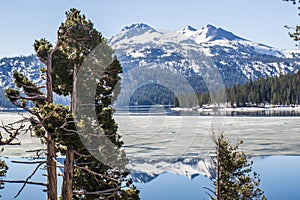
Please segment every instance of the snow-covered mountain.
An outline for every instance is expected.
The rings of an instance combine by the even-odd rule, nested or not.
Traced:
[[[123,66],[125,73],[138,67],[145,66],[149,68],[156,66],[169,69],[175,73],[179,73],[183,74],[194,88],[199,89],[199,80],[206,76],[206,71],[201,64],[201,54],[206,56],[206,59],[210,59],[219,72],[226,86],[228,86],[239,83],[245,83],[251,79],[254,80],[259,77],[272,76],[276,76],[280,74],[295,73],[300,67],[300,51],[296,50],[283,50],[247,40],[235,35],[230,32],[212,25],[208,25],[198,30],[198,29],[188,26],[181,30],[173,31],[162,31],[141,23],[125,27],[121,32],[108,40],[115,50]]]
[[[300,50],[283,50],[247,40],[221,28],[218,28],[212,25],[208,25],[200,29],[198,29],[188,26],[180,30],[172,31],[157,29],[145,24],[139,23],[124,28],[117,34],[108,40],[114,49],[122,65],[124,74],[134,69],[143,69],[135,72],[135,78],[145,76],[151,77],[153,82],[158,83],[159,80],[154,80],[151,70],[155,68],[156,79],[167,79],[170,77],[160,77],[159,69],[165,69],[174,74],[180,74],[184,76],[192,87],[197,90],[205,90],[206,80],[213,79],[213,73],[219,73],[225,85],[230,86],[234,84],[247,82],[251,79],[254,80],[259,77],[272,76],[276,76],[280,74],[293,73],[297,72],[300,67]],[[42,82],[39,73],[39,68],[43,66],[34,55],[9,58],[4,58],[0,59],[0,87],[5,88],[13,86],[13,81],[12,76],[14,71],[24,72],[26,76],[38,83]],[[214,67],[216,70],[209,74],[209,69]],[[143,70],[144,66],[148,70]]]
[[[34,54],[29,56],[23,56],[8,58],[4,58],[0,59],[0,87],[4,88],[13,87],[14,87],[14,83],[12,78],[15,71],[23,73],[27,77],[38,84],[40,84],[43,82],[40,76],[40,69],[43,65],[37,58]]]
[[[215,172],[212,159],[199,159],[181,158],[183,159],[171,160],[155,160],[151,161],[147,160],[138,160],[132,161],[128,166],[131,172],[130,175],[134,182],[144,183],[149,182],[156,178],[160,175],[168,172],[184,176],[190,179],[197,177],[199,175],[203,175],[210,178],[215,176]]]
[[[44,64],[40,62],[36,56],[37,55],[30,55],[28,56],[20,56],[8,58],[4,58],[0,59],[0,96],[2,93],[2,97],[0,99],[0,108],[3,107],[7,108],[8,107],[12,107],[12,106],[7,100],[3,98],[4,90],[7,88],[15,88],[15,86],[13,78],[13,74],[15,71],[23,73],[25,76],[38,85],[42,85],[46,82],[41,77],[40,68],[44,67]],[[68,104],[69,103],[69,99],[67,97],[59,96],[55,94],[54,97],[54,101],[57,102],[64,104]]]

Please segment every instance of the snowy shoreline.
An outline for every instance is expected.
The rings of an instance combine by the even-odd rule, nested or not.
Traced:
[[[199,108],[200,107],[192,108],[181,108],[179,107],[171,108],[172,111],[177,111],[177,112],[181,111],[190,112],[201,112],[201,113],[217,111],[220,112],[253,112],[272,111],[276,112],[285,111],[291,111],[300,112],[300,106],[296,105],[298,106],[284,106],[256,107],[216,107],[210,106]]]
[[[25,109],[19,108],[8,108],[0,107],[0,112],[23,112],[21,111],[27,112],[23,110]]]

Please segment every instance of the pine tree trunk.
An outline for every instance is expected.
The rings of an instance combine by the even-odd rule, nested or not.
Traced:
[[[74,151],[73,147],[68,147],[67,149],[65,162],[64,165],[64,174],[62,192],[62,199],[65,200],[71,200],[73,195],[73,188],[72,190],[73,182],[74,163]]]
[[[47,64],[46,81],[47,97],[47,101],[50,103],[54,102],[53,101],[53,93],[52,72],[52,53],[50,53],[47,57]]]
[[[55,156],[56,158],[55,151],[55,139],[51,137],[50,133],[48,136],[47,149],[47,167],[48,181],[47,190],[48,200],[57,200],[57,180],[56,165]]]
[[[72,199],[73,191],[73,183],[74,163],[74,147],[72,146],[67,146],[66,157],[64,165],[64,173],[62,189],[62,200],[70,200]],[[73,88],[71,98],[71,111],[74,115],[76,107],[77,89],[76,91],[77,83],[77,66],[78,65],[74,64],[73,73]]]
[[[72,111],[74,115],[75,112],[76,110],[77,90],[77,71],[78,69],[77,64],[74,64],[73,73],[73,81],[71,100],[71,113]]]
[[[47,143],[47,173],[48,177],[47,192],[48,200],[57,200],[57,180],[56,165],[55,138],[53,137],[54,133],[47,133],[48,138]],[[53,97],[52,76],[52,55],[53,51],[48,55],[47,60],[47,74],[46,72],[47,78],[46,84],[47,94],[47,101],[50,103],[54,102],[53,101]]]

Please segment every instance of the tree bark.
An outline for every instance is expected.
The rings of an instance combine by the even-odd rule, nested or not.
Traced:
[[[55,149],[55,141],[49,133],[48,137],[47,148],[47,169],[48,177],[47,192],[48,200],[57,200],[57,180],[56,165],[55,156],[56,158]]]
[[[73,183],[74,163],[74,148],[71,144],[70,146],[67,146],[66,155],[66,157],[64,165],[65,170],[64,171],[64,175],[62,189],[62,200],[71,200],[73,195]],[[71,99],[71,114],[72,112],[75,118],[76,105],[77,93],[76,87],[77,89],[77,64],[74,64],[73,73],[73,85]]]
[[[53,101],[53,93],[52,72],[52,52],[48,54],[47,59],[47,64],[46,81],[47,97],[47,101],[50,103],[54,102]]]
[[[48,131],[47,136],[47,176],[48,174],[47,192],[48,200],[57,200],[57,180],[56,165],[56,161],[55,142],[54,133],[49,133]],[[52,75],[52,56],[54,49],[49,55],[48,53],[47,62],[47,74],[46,72],[47,78],[46,82],[47,96],[47,101],[50,103],[54,102],[53,101],[53,96]]]
[[[72,146],[70,146],[69,148],[68,146],[66,153],[66,157],[64,165],[64,174],[62,190],[62,199],[65,200],[71,200],[73,195],[73,187],[72,189],[73,184],[73,180],[74,164],[74,150]]]
[[[78,69],[77,64],[74,64],[73,73],[73,82],[71,100],[72,100],[71,103],[71,113],[72,111],[74,115],[76,110],[77,90],[77,71]]]

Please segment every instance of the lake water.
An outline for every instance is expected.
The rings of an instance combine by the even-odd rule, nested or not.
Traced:
[[[115,118],[119,126],[119,132],[122,136],[125,143],[124,147],[130,162],[131,175],[140,191],[142,200],[195,199],[209,199],[203,186],[212,188],[212,181],[208,178],[210,171],[209,167],[211,163],[210,157],[214,151],[213,138],[212,132],[218,133],[222,131],[234,143],[241,139],[245,142],[240,148],[253,157],[254,162],[253,169],[261,175],[262,182],[261,187],[269,199],[300,199],[300,192],[298,188],[300,184],[300,117],[294,116],[274,116],[270,117],[262,116],[258,117],[248,116],[201,116],[194,113],[189,116],[187,114],[174,116],[170,113],[166,114],[157,112],[153,114],[121,113],[116,114]],[[27,149],[41,147],[38,140],[22,136],[23,145],[7,147],[1,155],[11,157],[32,156],[29,152],[23,152]],[[40,186],[27,186],[19,199],[44,199],[45,195]],[[30,169],[10,164],[11,167],[7,178],[21,179],[30,173]],[[6,189],[0,191],[3,199],[12,199],[20,185],[6,184]],[[13,121],[19,117],[16,113],[0,113],[0,117],[5,123]],[[40,180],[43,170],[34,180]]]

